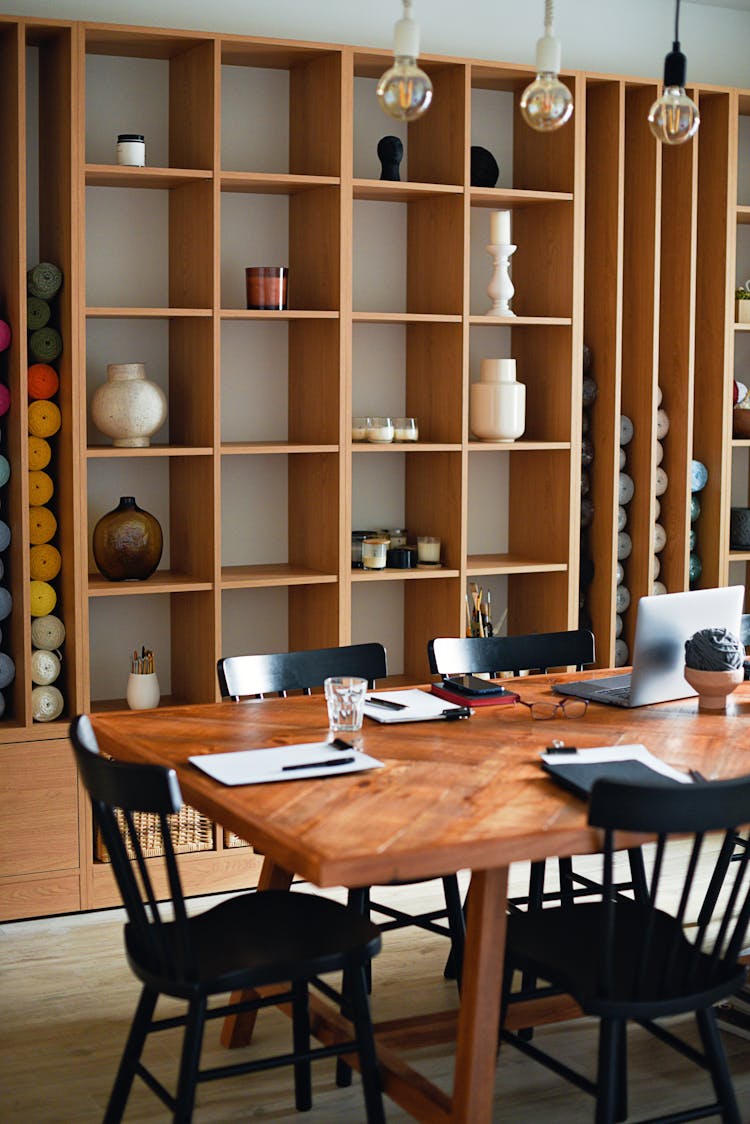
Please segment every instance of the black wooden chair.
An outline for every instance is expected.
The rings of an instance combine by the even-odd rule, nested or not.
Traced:
[[[69,732],[82,779],[90,796],[95,819],[101,830],[128,917],[124,932],[127,960],[143,987],[105,1115],[105,1124],[121,1120],[135,1076],[139,1076],[183,1124],[191,1120],[197,1083],[285,1065],[294,1065],[295,1105],[300,1111],[311,1108],[311,1060],[358,1052],[361,1067],[367,1120],[379,1123],[385,1120],[366,986],[366,969],[382,943],[377,927],[337,903],[315,895],[268,891],[239,894],[196,916],[188,917],[170,830],[169,816],[183,805],[176,775],[172,769],[118,762],[101,755],[88,716],[76,717]],[[291,1053],[201,1070],[200,1057],[205,1020],[281,1002],[291,1002],[293,1048]],[[356,1038],[311,1050],[308,986],[312,984],[337,1001],[354,1025]],[[176,1095],[172,1095],[140,1059],[149,1033],[178,1026],[185,1027]],[[162,860],[175,919],[169,920],[155,898],[153,872],[158,860],[145,861],[132,818],[137,811],[158,815],[165,852]],[[274,986],[274,995],[208,1008],[208,1000],[221,994]],[[161,994],[187,1001],[187,1014],[154,1020],[155,1005]],[[345,1000],[317,976],[341,970],[347,983]],[[128,859],[127,840],[136,858]]]
[[[286,697],[290,691],[301,691],[309,696],[311,689],[321,687],[328,676],[355,675],[366,679],[371,689],[387,675],[387,660],[385,648],[377,642],[350,646],[264,655],[246,655],[226,657],[218,661],[218,675],[222,696],[237,699],[250,696],[278,695]],[[364,916],[370,916],[370,910],[389,919],[379,925],[381,932],[413,926],[451,939],[451,956],[459,968],[457,977],[459,981],[465,941],[465,925],[457,877],[451,873],[442,878],[446,906],[435,910],[414,914],[371,900],[369,887],[350,889],[348,897],[349,907]]]
[[[718,831],[733,839],[750,815],[750,776],[734,780],[691,785],[639,784],[601,780],[593,786],[588,823],[604,831],[602,892],[597,900],[514,914],[508,918],[503,1003],[505,1013],[514,969],[549,982],[550,992],[570,994],[586,1014],[600,1019],[597,1077],[594,1081],[558,1061],[535,1045],[502,1028],[501,1038],[596,1098],[596,1124],[625,1120],[627,1113],[626,1022],[632,1020],[710,1073],[715,1099],[712,1103],[651,1118],[652,1124],[692,1120],[716,1114],[729,1124],[742,1124],[712,1005],[739,990],[747,969],[738,962],[750,914],[747,873],[749,854],[746,847],[729,883],[727,902],[717,916],[712,908],[690,941],[684,931],[688,905],[706,832]],[[613,885],[613,863],[617,831],[648,833],[656,838],[647,896],[639,901],[624,898]],[[697,1049],[654,1020],[694,1012],[702,1048]],[[670,852],[670,835],[679,834],[680,876],[674,874],[678,861]],[[669,854],[669,878],[663,877]]]

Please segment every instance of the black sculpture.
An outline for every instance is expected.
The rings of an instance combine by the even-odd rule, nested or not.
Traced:
[[[377,154],[382,166],[380,179],[390,181],[400,181],[400,163],[403,157],[403,144],[399,137],[392,136],[384,136],[377,144]]]
[[[471,186],[492,188],[496,185],[499,175],[499,167],[493,155],[487,150],[480,146],[472,146],[470,150],[470,180]]]

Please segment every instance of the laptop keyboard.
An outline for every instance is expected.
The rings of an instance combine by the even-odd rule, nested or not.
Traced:
[[[615,687],[602,690],[596,693],[595,701],[603,701],[615,705],[627,707],[630,701],[630,684],[622,687]]]

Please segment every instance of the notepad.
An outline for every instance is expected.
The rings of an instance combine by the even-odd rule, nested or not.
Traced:
[[[236,786],[344,775],[383,767],[383,762],[356,750],[340,750],[325,741],[216,754],[197,755],[189,758],[190,763],[222,784]]]
[[[365,701],[364,711],[366,716],[379,722],[389,724],[407,722],[436,720],[445,718],[448,711],[457,711],[465,709],[470,703],[469,699],[461,706],[439,698],[432,694],[418,689],[389,691],[378,690],[370,693]],[[384,700],[398,705],[399,709],[394,710],[378,706],[375,700]]]
[[[691,778],[668,765],[655,756],[642,744],[599,747],[568,752],[542,753],[542,768],[550,774],[558,784],[579,796],[588,797],[595,782],[600,779],[658,783],[691,783]]]

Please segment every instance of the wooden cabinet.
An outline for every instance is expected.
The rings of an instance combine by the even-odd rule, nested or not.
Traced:
[[[391,60],[387,52],[208,33],[0,18],[0,120],[9,146],[0,181],[5,224],[0,241],[0,311],[14,326],[14,343],[1,362],[15,404],[3,436],[13,471],[6,497],[14,532],[7,570],[15,604],[2,641],[18,667],[0,732],[19,759],[42,760],[45,745],[64,759],[66,723],[78,711],[123,705],[129,653],[143,644],[155,650],[163,697],[181,703],[217,698],[216,659],[223,654],[382,640],[394,681],[424,681],[430,637],[464,632],[466,590],[472,580],[491,592],[495,620],[511,633],[575,627],[579,619],[582,345],[590,347],[599,394],[591,413],[593,519],[584,544],[596,563],[586,598],[602,666],[615,660],[620,414],[635,422],[627,469],[637,485],[627,516],[633,551],[623,566],[633,601],[652,589],[659,388],[672,425],[661,452],[670,487],[659,505],[668,543],[661,555],[662,578],[670,590],[687,588],[690,541],[689,468],[694,456],[710,469],[697,536],[706,586],[744,577],[748,557],[728,550],[729,501],[747,502],[749,442],[731,439],[731,376],[748,364],[748,331],[734,325],[731,298],[735,280],[750,274],[749,93],[696,88],[704,122],[697,140],[682,150],[661,150],[644,121],[659,86],[647,80],[568,73],[577,112],[560,133],[536,135],[519,119],[518,102],[531,68],[476,60],[424,58],[436,90],[429,114],[408,127],[384,118],[375,104],[375,82]],[[59,309],[65,347],[60,363],[62,424],[54,465],[62,570],[58,607],[68,629],[63,661],[64,716],[47,727],[32,723],[29,610],[25,271],[39,258],[58,262],[66,276]],[[168,396],[168,420],[146,449],[114,448],[92,422],[87,404],[110,362],[140,361]],[[125,495],[133,495],[163,526],[165,546],[160,566],[146,582],[110,583],[95,569],[91,547],[92,526]],[[478,441],[472,434],[469,400],[482,358],[514,358],[527,394],[526,433],[511,444]],[[441,568],[368,572],[350,567],[350,532],[383,527],[441,538]],[[490,211],[512,211],[514,318],[488,316]],[[64,827],[76,871],[82,908],[115,901],[110,871],[94,861],[88,809],[82,800],[80,822]],[[213,851],[184,857],[186,876],[195,890],[245,884],[258,857],[227,846],[218,832]],[[243,270],[252,265],[289,265],[287,309],[247,311]],[[419,441],[379,445],[351,441],[351,417],[359,414],[417,417]],[[381,181],[376,142],[389,133],[404,141],[401,181]],[[470,148],[475,144],[492,150],[501,170],[495,188],[470,185]],[[116,135],[132,130],[146,137],[146,167],[117,165]],[[16,831],[6,876],[46,877]],[[632,644],[633,611],[624,615],[623,636]]]

